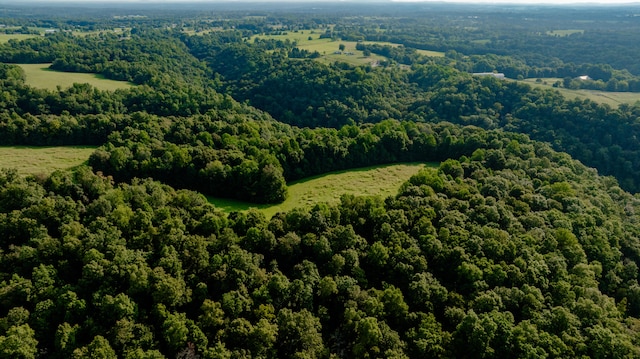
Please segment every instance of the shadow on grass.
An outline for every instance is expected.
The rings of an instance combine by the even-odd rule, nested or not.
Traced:
[[[231,199],[219,198],[207,196],[208,202],[212,204],[217,208],[227,213],[238,211],[245,211],[251,208],[255,208],[261,210],[265,210],[275,205],[271,204],[258,204],[236,200]]]
[[[207,200],[217,208],[227,213],[235,211],[245,211],[251,208],[254,208],[259,210],[269,217],[285,208],[298,207],[306,207],[311,205],[306,197],[305,202],[296,203],[292,207],[291,203],[271,204],[259,204],[230,199],[210,197],[208,195]],[[426,167],[438,167],[440,163],[432,163],[415,162],[411,163],[399,163],[387,164],[336,171],[309,177],[287,183],[288,187],[295,185],[300,185],[320,179],[324,177],[329,176],[351,173],[363,173],[379,169],[383,169],[399,165],[420,165]]]

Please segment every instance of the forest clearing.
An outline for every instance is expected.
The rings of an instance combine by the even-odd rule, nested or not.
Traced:
[[[119,89],[125,89],[133,86],[132,84],[124,81],[118,81],[107,79],[103,76],[99,74],[55,71],[49,68],[50,64],[20,64],[20,67],[25,71],[26,79],[26,84],[38,88],[51,90],[55,90],[59,87],[63,89],[70,87],[75,83],[87,83],[100,90],[113,91]]]
[[[358,196],[378,196],[385,197],[395,195],[399,190],[401,185],[423,168],[429,166],[436,167],[436,163],[423,164],[419,163],[402,163],[404,164],[382,165],[334,172],[316,176],[293,182],[288,184],[288,198],[282,203],[274,205],[261,205],[233,200],[209,197],[209,201],[218,208],[226,212],[239,211],[255,208],[261,211],[268,219],[278,212],[286,212],[298,207],[310,208],[319,203],[337,204],[343,194]]]
[[[0,147],[0,168],[15,168],[20,175],[49,175],[56,170],[69,169],[86,163],[90,155],[96,147],[72,146],[40,147],[22,146]]]

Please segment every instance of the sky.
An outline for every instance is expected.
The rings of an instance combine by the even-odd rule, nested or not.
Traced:
[[[520,4],[574,4],[578,3],[610,5],[635,3],[640,5],[640,0],[386,0],[397,2],[435,2],[466,3],[489,4],[501,3]],[[128,3],[136,3],[145,2],[149,3],[160,2],[203,2],[207,3],[226,2],[232,2],[236,1],[241,2],[280,2],[284,1],[295,2],[309,2],[328,1],[365,2],[368,0],[28,0],[26,1],[49,2],[74,2],[79,3],[100,2],[107,3],[111,2]],[[371,0],[377,2],[385,0]],[[1,0],[0,2],[5,2]]]
[[[181,3],[179,2],[206,3],[213,4],[218,3],[241,2],[297,2],[301,3],[310,2],[340,2],[338,1],[363,3],[368,1],[375,2],[398,2],[417,3],[421,2],[426,3],[432,2],[441,3],[460,3],[483,4],[547,4],[551,5],[574,4],[591,4],[608,5],[631,4],[640,5],[640,0],[22,0],[22,2],[32,2],[45,3],[50,2],[87,3]],[[8,0],[0,0],[0,3],[4,3]]]
[[[636,3],[640,4],[640,0],[536,0],[538,1],[532,0],[446,0],[443,2],[462,3],[482,3],[491,4],[500,3],[523,4],[574,4],[578,3],[601,4],[605,5],[610,4],[612,5],[617,4],[621,4]],[[432,2],[435,0],[393,0],[391,1],[408,2]],[[441,2],[443,0],[436,0]]]

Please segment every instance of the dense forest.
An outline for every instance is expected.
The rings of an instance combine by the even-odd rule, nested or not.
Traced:
[[[302,4],[139,5],[85,5],[0,5],[1,35],[32,35],[0,43],[0,146],[97,145],[85,166],[26,178],[10,168],[0,172],[0,358],[574,358],[632,358],[640,356],[640,196],[640,103],[610,106],[561,96],[559,92],[525,85],[517,78],[558,77],[561,87],[640,92],[638,7],[505,7],[432,4],[343,4],[329,10]],[[416,161],[441,163],[410,178],[393,197],[343,195],[338,205],[320,203],[267,217],[257,210],[224,213],[209,203],[204,195],[233,198],[258,203],[281,203],[287,196],[287,182],[329,172],[379,164]],[[27,84],[24,63],[47,63],[55,71],[93,73],[136,85],[127,89],[102,91],[84,83],[48,91]],[[297,42],[268,36],[302,32],[336,44],[352,40],[365,59],[374,54],[384,58],[359,65],[322,61],[325,53],[298,48]],[[473,75],[478,72],[502,72],[508,79]],[[444,56],[427,55],[419,50],[442,51]]]

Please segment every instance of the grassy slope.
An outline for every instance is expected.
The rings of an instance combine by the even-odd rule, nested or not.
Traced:
[[[523,81],[533,86],[557,90],[568,99],[579,98],[585,98],[601,104],[607,104],[614,108],[623,103],[633,104],[638,101],[640,101],[640,93],[624,92],[612,92],[592,90],[576,90],[561,88],[556,88],[551,85],[557,81],[562,81],[562,79],[556,78],[543,78],[543,83],[537,83],[535,78],[530,78]]]
[[[5,43],[12,39],[19,40],[24,40],[30,38],[36,37],[39,35],[25,34],[0,34],[0,44]]]
[[[20,147],[0,147],[0,168],[16,168],[20,174],[49,174],[58,169],[65,169],[74,167],[82,164],[87,161],[90,155],[95,149],[95,147],[74,146],[56,147]]]
[[[131,87],[133,85],[127,82],[121,81],[108,80],[97,74],[60,72],[48,69],[49,64],[20,64],[26,74],[26,83],[33,87],[56,90],[57,86],[63,88],[67,88],[73,85],[73,83],[87,83],[101,90],[113,90]]]
[[[359,65],[368,64],[377,61],[382,61],[387,60],[385,57],[374,54],[366,58],[361,51],[356,50],[357,41],[344,41],[340,40],[336,41],[328,38],[320,39],[320,35],[325,31],[316,29],[312,34],[310,30],[296,32],[288,32],[282,35],[258,35],[253,38],[286,40],[295,41],[298,48],[307,50],[311,52],[317,51],[322,55],[318,60],[325,63],[344,62],[354,65]],[[419,53],[428,56],[444,56],[444,53],[432,51],[418,50]],[[345,45],[345,52],[352,52],[354,55],[338,54],[333,53],[339,50],[339,44]],[[374,42],[383,45],[398,46],[400,45],[387,42]],[[375,43],[373,42],[365,41],[364,43]]]
[[[330,173],[301,180],[289,184],[289,195],[286,201],[277,205],[258,205],[250,203],[209,197],[209,201],[219,208],[227,212],[246,210],[252,207],[259,208],[268,218],[278,212],[287,211],[299,207],[309,207],[320,202],[337,203],[343,194],[366,195],[377,195],[385,197],[396,194],[402,184],[421,169],[426,166],[422,163],[406,163],[404,164],[382,165]],[[429,166],[436,166],[439,164],[425,164]]]
[[[547,31],[546,34],[552,36],[557,36],[559,37],[568,36],[579,33],[579,34],[583,34],[585,30],[575,29],[566,29],[564,30],[555,30]]]

